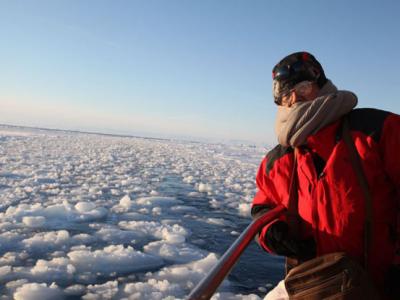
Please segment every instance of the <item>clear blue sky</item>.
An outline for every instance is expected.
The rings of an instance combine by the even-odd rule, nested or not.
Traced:
[[[273,130],[276,107],[273,103],[271,92],[271,69],[278,60],[289,53],[301,50],[309,50],[321,61],[328,77],[340,88],[354,91],[359,97],[359,107],[375,107],[400,113],[400,34],[399,1],[296,1],[175,0],[143,1],[60,0],[36,1],[0,0],[0,123],[70,129],[91,130],[161,136],[187,136],[222,139],[245,139],[270,145],[275,143]]]

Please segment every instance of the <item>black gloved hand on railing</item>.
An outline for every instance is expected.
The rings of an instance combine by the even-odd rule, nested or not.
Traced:
[[[390,298],[392,299],[400,299],[400,288],[399,284],[400,280],[400,265],[391,265],[385,275],[385,292],[392,297]]]
[[[265,238],[265,242],[270,249],[277,254],[280,255],[297,258],[305,260],[315,257],[316,253],[316,246],[315,242],[313,238],[305,240],[297,240],[290,237],[289,232],[289,227],[287,223],[283,221],[277,221],[268,228]]]

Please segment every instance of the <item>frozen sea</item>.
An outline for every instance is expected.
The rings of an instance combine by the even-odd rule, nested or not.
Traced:
[[[0,299],[183,299],[250,222],[250,204],[255,191],[255,175],[260,161],[265,154],[265,149],[249,145],[230,145],[129,137],[14,127],[1,125],[0,133]],[[260,299],[283,277],[283,260],[279,257],[267,255],[254,241],[212,299]]]

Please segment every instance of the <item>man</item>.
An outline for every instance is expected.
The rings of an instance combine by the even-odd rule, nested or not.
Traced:
[[[364,227],[366,215],[364,194],[351,163],[348,149],[342,138],[342,123],[345,116],[348,120],[352,139],[359,154],[372,198],[373,222],[371,238],[373,242],[368,257],[368,262],[371,278],[382,295],[393,295],[400,282],[400,273],[396,267],[396,253],[399,234],[396,221],[400,199],[400,116],[392,113],[374,109],[353,109],[357,103],[357,96],[351,92],[338,90],[326,77],[323,68],[312,54],[305,52],[298,52],[289,55],[281,60],[273,69],[273,94],[275,102],[278,106],[276,129],[279,145],[270,151],[262,161],[256,179],[258,190],[253,200],[252,211],[253,218],[280,204],[288,207],[290,184],[293,172],[297,178],[296,192],[297,196],[299,223],[294,227],[288,224],[288,216],[285,215],[264,227],[259,234],[259,242],[262,248],[269,252],[297,259],[301,262],[322,255],[335,252],[343,252],[364,266]],[[298,149],[297,162],[294,169],[294,147]]]

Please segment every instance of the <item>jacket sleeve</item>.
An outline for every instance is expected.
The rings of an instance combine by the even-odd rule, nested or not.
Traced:
[[[390,114],[385,120],[380,141],[380,146],[382,153],[384,168],[390,179],[394,184],[397,188],[397,191],[400,192],[400,157],[399,153],[400,149],[400,116],[396,114]]]
[[[253,218],[256,218],[277,206],[281,201],[275,186],[274,181],[266,172],[267,158],[266,156],[261,163],[257,173],[256,180],[257,191],[253,199],[252,207],[251,212]],[[260,232],[257,238],[257,241],[264,250],[268,252],[273,252],[267,245],[265,241],[265,236],[267,231],[270,226],[279,220],[285,220],[285,216],[281,216],[265,226],[263,228]]]
[[[384,123],[382,133],[379,144],[380,146],[384,169],[390,180],[394,185],[397,191],[397,224],[395,225],[396,237],[397,235],[395,249],[396,247],[396,254],[393,260],[393,264],[400,264],[400,241],[398,237],[400,237],[400,212],[399,214],[400,206],[400,157],[399,153],[400,149],[400,116],[395,114],[389,114]]]

